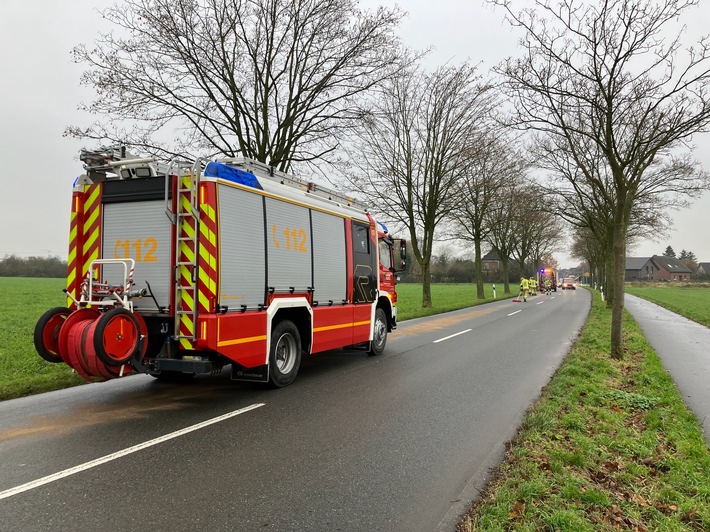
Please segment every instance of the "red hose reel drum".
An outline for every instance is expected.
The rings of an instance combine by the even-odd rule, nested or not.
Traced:
[[[73,311],[68,308],[58,307],[49,311],[39,320],[35,330],[35,345],[42,358],[51,362],[63,361],[88,381],[116,378],[130,373],[133,369],[128,363],[137,354],[144,355],[147,348],[147,327],[142,317],[122,307],[116,307],[102,314],[98,310],[85,308]]]

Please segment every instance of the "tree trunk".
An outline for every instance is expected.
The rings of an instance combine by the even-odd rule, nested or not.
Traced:
[[[421,264],[422,270],[422,308],[432,308],[431,289],[431,281],[430,264],[428,262]]]
[[[503,270],[504,295],[505,294],[510,294],[509,273],[509,267],[508,260],[501,258],[501,262]]]
[[[481,244],[479,240],[474,241],[475,255],[475,265],[476,279],[477,295],[477,299],[485,299],[483,276],[482,262],[481,257]]]
[[[612,248],[607,255],[605,269],[602,279],[602,284],[607,308],[612,308],[614,291],[613,290],[613,282],[615,274],[615,251],[612,244]]]
[[[626,236],[626,228],[624,223],[623,210],[623,206],[617,206],[617,211],[615,214],[613,248],[612,313],[611,334],[611,354],[612,358],[620,360],[623,358],[623,321],[624,299],[624,291]]]

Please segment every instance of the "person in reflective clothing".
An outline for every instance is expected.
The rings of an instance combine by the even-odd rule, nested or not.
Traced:
[[[529,289],[529,282],[527,278],[523,277],[521,277],[520,288],[524,303],[525,302],[527,298]]]

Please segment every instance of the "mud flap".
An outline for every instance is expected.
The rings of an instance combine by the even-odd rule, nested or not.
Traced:
[[[269,381],[269,368],[267,364],[250,368],[245,368],[236,363],[232,362],[232,367],[231,380],[238,381],[243,381],[260,382],[265,383]]]

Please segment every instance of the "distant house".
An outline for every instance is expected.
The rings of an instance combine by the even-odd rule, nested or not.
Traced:
[[[655,255],[652,257],[626,257],[626,270],[625,279],[628,281],[638,280],[659,281],[688,281],[691,277],[692,271],[675,258]]]
[[[498,254],[495,250],[492,250],[482,257],[481,261],[483,270],[486,272],[496,272],[501,270],[502,266],[500,258]]]
[[[625,276],[625,281],[644,280],[648,280],[653,278],[654,267],[650,257],[626,257]]]
[[[710,262],[702,262],[698,264],[698,268],[697,273],[700,275],[710,275]]]

